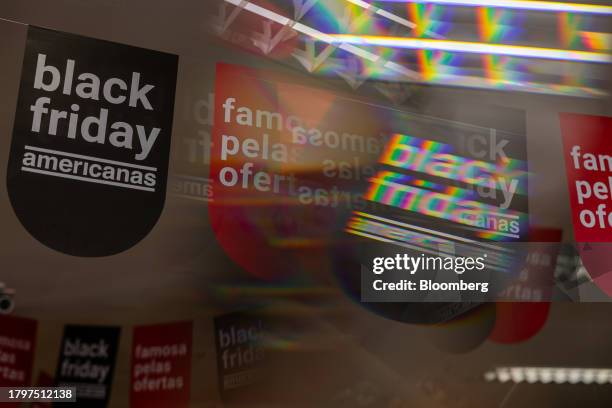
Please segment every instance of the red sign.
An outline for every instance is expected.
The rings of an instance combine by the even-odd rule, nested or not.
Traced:
[[[132,352],[131,385],[131,407],[153,408],[158,407],[171,407],[180,408],[189,406],[191,373],[192,339],[192,322],[175,323],[149,326],[134,327]]]
[[[563,134],[565,160],[573,217],[575,236],[577,242],[612,242],[612,118],[608,117],[591,116],[574,114],[561,114],[561,122]]]
[[[0,387],[17,387],[30,386],[36,338],[37,326],[37,321],[29,319],[7,316],[0,316]]]
[[[544,326],[548,318],[553,289],[555,285],[554,278],[556,263],[562,237],[562,230],[536,227],[532,227],[529,232],[529,238],[530,242],[527,248],[527,258],[525,266],[517,278],[508,284],[505,289],[499,296],[499,300],[496,304],[496,316],[495,325],[488,338],[495,343],[509,344],[523,342],[535,336]]]
[[[612,118],[608,117],[573,114],[561,114],[561,124],[563,135],[565,160],[571,204],[575,237],[583,264],[596,284],[608,294],[612,294],[612,260],[610,253],[612,246]]]

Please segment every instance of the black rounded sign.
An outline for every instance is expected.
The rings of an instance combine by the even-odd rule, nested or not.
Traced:
[[[145,237],[155,225],[164,207],[174,104],[178,56],[34,27],[29,27],[7,176],[7,187],[14,211],[25,228],[40,242],[63,253],[79,256],[108,256],[127,250]]]

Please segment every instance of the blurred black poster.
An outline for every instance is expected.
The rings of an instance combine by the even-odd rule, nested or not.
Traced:
[[[13,208],[20,221],[32,236],[49,247],[64,253],[79,256],[108,256],[127,250],[145,237],[155,225],[164,207],[173,116],[178,57],[170,54],[29,26],[7,175],[7,187]]]
[[[236,312],[216,317],[214,321],[217,357],[219,388],[221,396],[225,397],[233,390],[253,384],[259,379],[262,364],[266,358],[263,345],[263,339],[265,332],[265,324],[262,318],[251,313],[245,312]]]
[[[72,326],[65,326],[56,373],[56,386],[77,387],[77,403],[79,407],[106,407],[109,400],[120,334],[120,327]],[[69,403],[54,403],[54,407],[72,406]]]
[[[410,258],[420,258],[423,263],[409,276],[402,270],[392,270],[383,277],[364,268],[360,299],[369,302],[474,302],[495,301],[498,292],[504,290],[507,281],[515,279],[522,270],[528,247],[519,243],[529,240],[529,226],[527,148],[524,126],[526,112],[502,107],[454,108],[449,113],[438,107],[442,117],[394,111],[388,123],[401,124],[395,126],[364,196],[373,205],[365,211],[355,211],[347,226],[347,232],[379,242],[355,252],[370,255],[361,263],[369,267],[375,258],[392,257],[399,253]],[[391,282],[411,281],[406,290],[383,291],[375,282],[381,279]],[[482,266],[470,269],[451,261],[480,261]],[[425,257],[440,259],[438,265]]]

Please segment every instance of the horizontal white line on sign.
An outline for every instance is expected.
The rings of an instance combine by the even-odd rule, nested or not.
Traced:
[[[520,236],[516,234],[506,233],[498,231],[487,229],[480,228],[476,227],[464,226],[465,229],[473,230],[478,232],[482,232],[495,234],[497,235],[515,238],[519,239],[521,237]]]
[[[146,191],[151,192],[155,192],[154,188],[133,185],[121,183],[95,179],[67,174],[60,173],[22,166],[21,170],[27,172],[36,173],[55,177],[71,179],[93,183],[108,185],[126,188],[130,189]]]
[[[55,150],[36,147],[25,145],[25,149],[38,152],[53,154],[76,158],[110,164],[113,164],[121,166],[151,171],[157,171],[157,168],[153,167],[145,166],[129,163],[105,159],[89,156]]]

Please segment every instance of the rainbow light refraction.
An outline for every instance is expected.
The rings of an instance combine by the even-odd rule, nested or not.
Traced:
[[[442,51],[428,50],[419,50],[417,54],[420,70],[423,80],[428,81],[432,81],[443,78],[449,75],[459,75],[461,69],[454,65],[462,58],[458,55]]]
[[[414,29],[414,36],[421,38],[443,38],[451,25],[446,21],[449,17],[450,11],[448,8],[440,7],[434,4],[426,4],[412,3],[408,5],[408,12],[409,18],[417,25]],[[456,66],[461,60],[459,55],[443,51],[435,50],[419,50],[417,53],[419,68],[423,81],[433,81],[438,79],[442,79],[450,75],[460,75],[460,69]]]
[[[607,51],[612,50],[612,34],[603,33],[597,32],[593,32],[583,31],[579,34],[582,38],[583,44],[589,49],[593,50],[602,51]]]
[[[409,16],[416,25],[413,33],[418,37],[425,37],[432,36],[432,33],[438,35],[444,35],[450,26],[450,24],[445,21],[445,14],[449,14],[449,9],[432,4],[426,4],[412,3],[408,5]]]
[[[478,28],[481,40],[487,42],[499,42],[511,40],[520,30],[519,26],[517,23],[518,18],[515,12],[509,10],[486,7],[481,7],[477,9]]]
[[[327,75],[340,75],[352,86],[359,86],[369,79],[450,86],[600,98],[608,96],[609,77],[601,70],[612,64],[610,22],[612,7],[575,3],[511,0],[470,0],[392,1],[402,3],[404,12],[384,9],[390,1],[346,0],[342,2],[318,2],[303,15],[286,16],[248,0],[224,0],[235,7],[297,32],[306,46],[306,51],[302,51],[303,45],[293,55],[309,72]],[[303,62],[313,54],[323,55],[323,59]],[[324,52],[319,52],[321,42],[327,46]],[[536,44],[533,36],[531,30],[538,32]],[[548,36],[540,41],[540,33]],[[539,27],[537,21],[546,21]]]
[[[519,33],[517,13],[512,10],[487,7],[479,7],[476,10],[480,40],[484,42],[507,42],[515,38]],[[519,83],[527,79],[526,73],[528,69],[520,59],[501,55],[483,55],[483,65],[485,76],[493,88],[502,88],[509,82]]]
[[[519,160],[508,158],[497,163],[493,163],[470,159],[452,154],[453,150],[452,146],[442,143],[401,134],[395,134],[391,138],[387,147],[381,157],[380,163],[410,171],[424,173],[437,177],[461,182],[473,185],[488,185],[500,178],[512,178],[521,181],[520,186],[527,176],[525,163]]]
[[[559,32],[562,46],[575,49],[578,48],[582,48],[583,44],[582,37],[580,36],[581,30],[584,24],[584,20],[583,16],[571,13],[559,13],[558,17],[559,19]]]
[[[525,62],[517,58],[495,55],[487,55],[483,57],[484,61],[484,66],[486,77],[490,82],[493,87],[503,88],[508,83],[525,83],[528,77],[529,67]]]
[[[558,17],[559,33],[562,45],[568,48],[592,50],[593,51],[610,51],[612,42],[612,34],[599,32],[589,31],[589,29],[592,25],[589,20],[590,17],[571,13],[559,13]]]
[[[526,194],[526,164],[519,160],[507,158],[496,163],[486,162],[455,155],[453,146],[443,143],[402,134],[394,134],[380,158],[380,164],[395,170],[381,170],[369,180],[370,184],[364,198],[370,201],[431,217],[442,219],[474,228],[478,237],[494,240],[502,240],[508,237],[517,238],[516,234],[488,227],[487,222],[481,220],[494,218],[495,223],[518,224],[525,222],[527,215],[510,209],[504,209],[482,201],[476,187],[495,189],[499,188],[501,182],[516,180],[516,193]],[[464,186],[456,185],[464,182]]]

